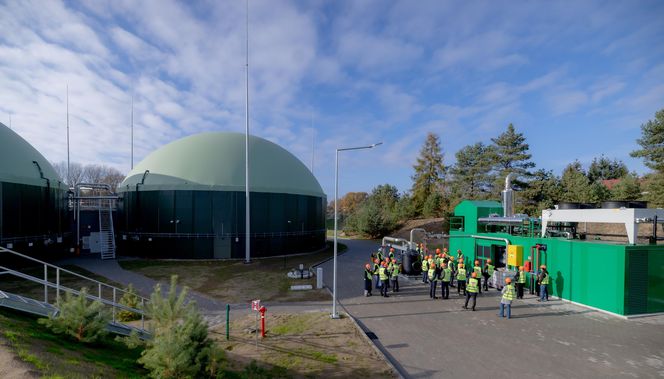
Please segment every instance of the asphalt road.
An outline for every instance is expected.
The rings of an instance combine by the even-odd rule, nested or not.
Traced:
[[[477,312],[462,310],[463,300],[452,291],[449,300],[430,300],[427,286],[418,281],[400,281],[401,291],[386,298],[375,296],[380,293],[376,289],[372,297],[363,297],[363,267],[379,244],[373,241],[343,240],[349,250],[338,258],[337,294],[342,307],[356,318],[364,328],[374,333],[378,338],[375,342],[406,378],[457,378],[461,377],[492,378],[522,378],[537,377],[560,378],[664,378],[664,317],[660,316],[631,320],[626,320],[600,312],[556,300],[539,304],[534,297],[513,302],[511,320],[498,318],[499,292],[493,289],[478,297]],[[325,285],[332,289],[333,261],[323,263]]]

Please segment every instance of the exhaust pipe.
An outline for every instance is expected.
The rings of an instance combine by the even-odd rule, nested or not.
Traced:
[[[514,192],[511,185],[511,181],[516,175],[513,173],[509,173],[505,178],[505,189],[501,192],[502,196],[503,213],[503,217],[512,217],[514,214]]]

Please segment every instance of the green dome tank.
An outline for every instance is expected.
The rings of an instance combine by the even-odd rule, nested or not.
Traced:
[[[244,258],[245,226],[245,134],[229,132],[214,132],[189,136],[166,145],[151,153],[132,170],[117,189],[122,198],[118,245],[122,254],[164,258]],[[251,256],[256,257],[300,253],[319,250],[324,247],[326,238],[325,223],[326,196],[313,174],[297,157],[278,145],[262,138],[251,136],[249,140],[251,208]]]

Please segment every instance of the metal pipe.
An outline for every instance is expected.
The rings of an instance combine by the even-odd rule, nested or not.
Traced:
[[[421,228],[415,228],[410,231],[410,243],[412,248],[414,232],[416,231],[420,231],[425,233],[425,237],[427,232],[425,229]]]

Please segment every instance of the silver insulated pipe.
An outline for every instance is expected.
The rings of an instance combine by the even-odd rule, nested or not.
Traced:
[[[512,217],[514,214],[514,192],[511,185],[511,181],[515,175],[514,173],[509,173],[505,179],[505,189],[501,192],[502,196],[503,213],[503,217]]]

